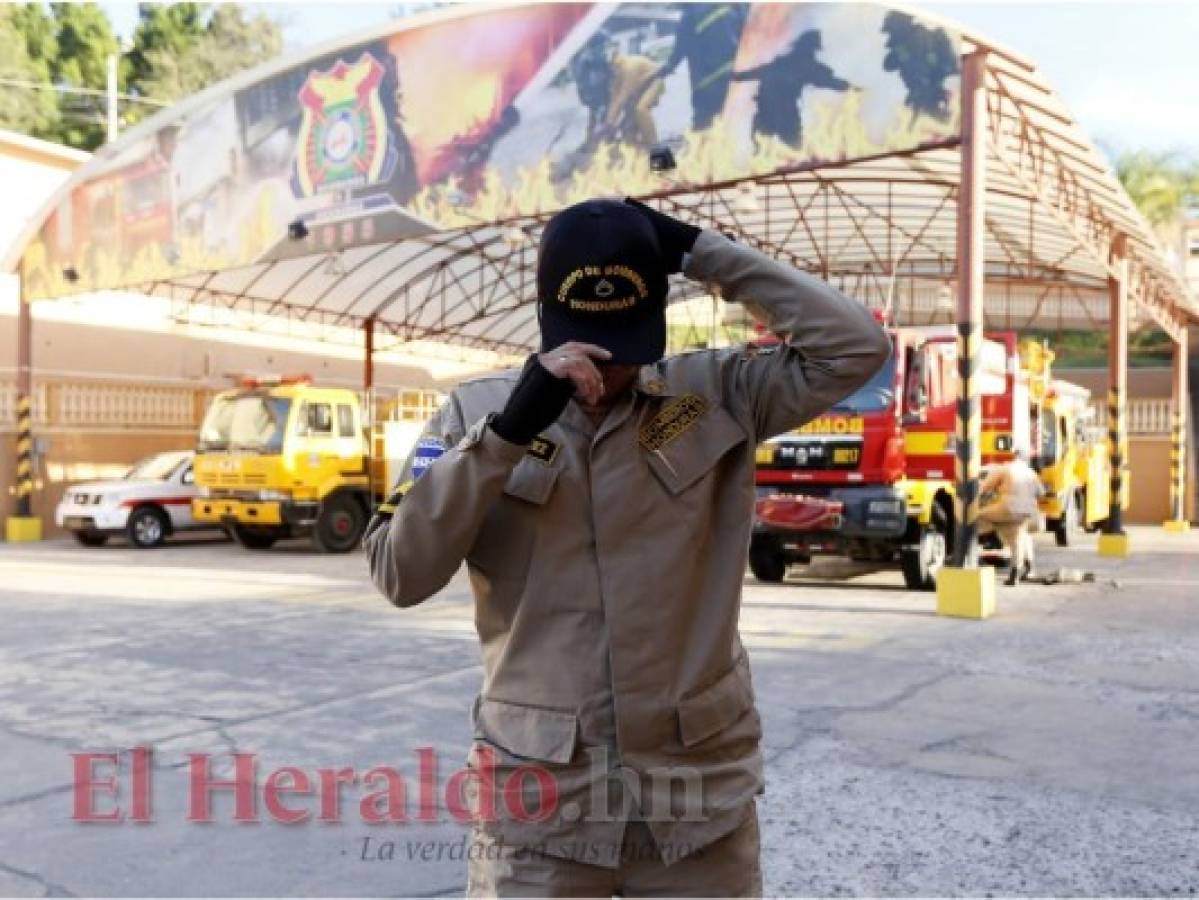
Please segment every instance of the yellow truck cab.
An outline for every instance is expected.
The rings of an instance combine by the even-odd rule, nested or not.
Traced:
[[[305,375],[267,380],[246,378],[235,388],[215,396],[200,428],[194,470],[200,495],[192,502],[195,521],[221,525],[245,547],[266,549],[282,538],[309,536],[321,552],[346,552],[358,546],[374,504],[379,500],[372,476],[369,438],[358,396],[350,389],[313,386]]]
[[[1032,461],[1046,490],[1040,506],[1047,526],[1060,546],[1068,546],[1082,530],[1095,530],[1110,513],[1110,467],[1106,444],[1094,425],[1094,411],[1090,403],[1090,391],[1078,385],[1052,377],[1053,350],[1035,340],[1021,343],[1021,362],[1029,373],[1031,416],[1033,433]]]

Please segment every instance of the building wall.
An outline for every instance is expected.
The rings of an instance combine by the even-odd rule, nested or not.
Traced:
[[[1129,447],[1132,478],[1130,493],[1130,506],[1125,515],[1129,524],[1158,524],[1173,517],[1170,501],[1170,441],[1168,435],[1142,435],[1130,437]],[[1194,490],[1188,490],[1185,514],[1190,521],[1194,521],[1195,513]],[[1188,486],[1193,488],[1195,475],[1194,452],[1188,464]]]
[[[1158,524],[1171,517],[1169,476],[1170,468],[1169,434],[1173,411],[1171,399],[1173,383],[1172,369],[1165,367],[1129,369],[1129,424],[1130,506],[1125,519],[1132,524]],[[1104,422],[1108,377],[1106,368],[1058,369],[1058,377],[1089,389],[1098,414],[1097,421]],[[1189,442],[1187,514],[1193,516],[1195,492],[1195,454],[1193,437]],[[1190,434],[1195,435],[1193,422]]]
[[[232,384],[228,374],[308,373],[316,383],[357,388],[362,382],[362,361],[339,356],[205,341],[193,337],[38,320],[34,324],[34,436],[40,448],[33,505],[48,534],[54,534],[53,510],[68,484],[100,477],[115,477],[139,459],[157,451],[192,448],[211,394]],[[12,514],[12,488],[15,465],[15,317],[0,315],[0,519]],[[423,368],[382,364],[375,367],[375,385],[383,392],[402,389],[436,390],[445,388]]]

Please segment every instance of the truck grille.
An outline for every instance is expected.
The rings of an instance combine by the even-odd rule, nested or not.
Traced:
[[[837,470],[856,470],[861,462],[863,442],[860,437],[830,440],[790,440],[774,443],[771,462],[762,464],[761,468],[772,469]]]

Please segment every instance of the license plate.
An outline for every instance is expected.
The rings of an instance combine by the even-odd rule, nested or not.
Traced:
[[[93,520],[85,517],[72,516],[64,517],[64,527],[68,529],[75,529],[91,527],[93,524]]]
[[[856,447],[841,447],[834,448],[833,457],[833,463],[837,465],[856,465],[860,457],[860,449]]]

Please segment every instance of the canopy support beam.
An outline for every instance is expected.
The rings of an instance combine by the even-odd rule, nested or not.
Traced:
[[[1184,327],[1179,339],[1175,341],[1173,357],[1172,399],[1173,411],[1170,458],[1171,496],[1171,517],[1165,525],[1172,530],[1185,530],[1188,526],[1187,522],[1186,501],[1188,482],[1187,436],[1189,429],[1187,414],[1189,401],[1188,380],[1189,351],[1188,344],[1188,331]]]
[[[985,70],[985,51],[979,50],[964,57],[962,65],[962,110],[961,185],[957,199],[958,210],[957,247],[959,278],[956,313],[958,340],[958,389],[955,454],[956,509],[953,554],[953,565],[960,568],[977,566],[978,492],[981,464],[981,401],[977,374],[983,338],[985,270],[985,225],[987,136]]]
[[[1113,261],[1116,274],[1109,279],[1109,291],[1108,404],[1108,451],[1110,470],[1109,514],[1103,529],[1105,535],[1124,536],[1122,517],[1128,447],[1126,418],[1128,374],[1128,336],[1129,262],[1126,254],[1127,240],[1121,234],[1115,242]],[[1113,555],[1126,555],[1118,550]]]
[[[986,50],[979,48],[961,58],[961,111],[960,187],[957,196],[957,243],[958,289],[956,306],[958,371],[955,434],[954,512],[950,565],[943,565],[936,574],[937,614],[982,620],[993,614],[995,607],[995,570],[979,565],[977,549],[982,432],[980,382],[978,376],[983,341],[985,270],[986,198],[988,133],[987,109]]]
[[[26,290],[26,278],[19,276],[17,331],[17,362],[15,407],[16,415],[16,460],[14,474],[14,504],[13,513],[6,522],[6,539],[10,541],[39,540],[41,536],[41,520],[33,516],[32,500],[35,485],[34,478],[33,397],[32,382],[32,331],[33,327],[31,303]]]
[[[374,352],[375,320],[373,316],[365,319],[362,326],[364,339],[363,374],[363,390],[370,393],[374,386]]]

